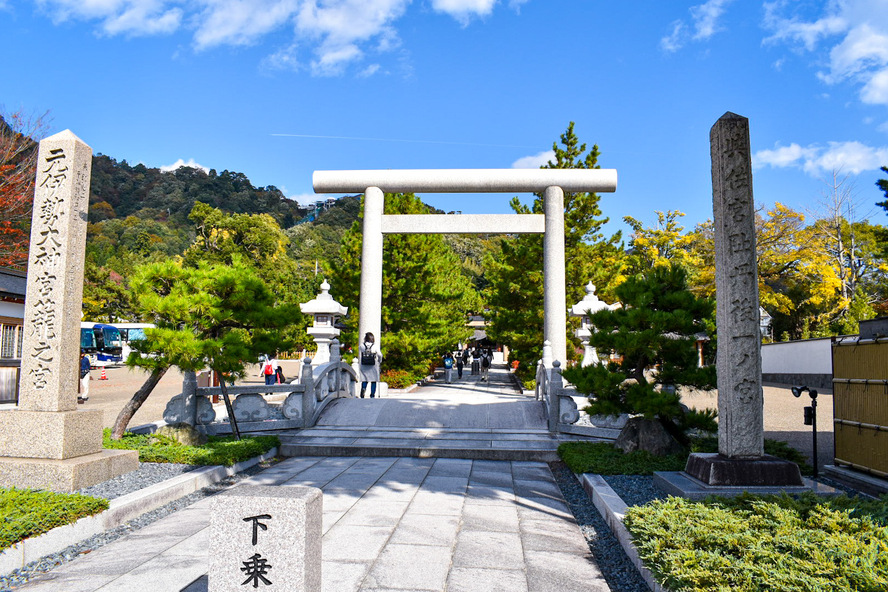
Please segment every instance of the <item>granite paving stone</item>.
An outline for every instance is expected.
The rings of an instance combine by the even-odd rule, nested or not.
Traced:
[[[527,580],[523,570],[514,570],[454,567],[449,574],[446,588],[448,592],[527,592]]]
[[[411,513],[407,512],[402,518],[389,542],[393,544],[420,545],[446,546],[451,547],[455,544],[457,532],[460,527],[460,521],[459,516],[451,515]]]
[[[323,549],[322,556],[324,561],[370,561],[375,559],[387,542],[394,530],[394,526],[359,526],[353,525],[345,526],[338,523],[323,535]]]
[[[382,552],[368,575],[366,584],[369,588],[384,587],[401,589],[406,588],[413,588],[421,590],[443,590],[451,563],[452,551],[449,546],[421,546],[397,544],[389,544]]]
[[[462,532],[473,530],[484,531],[519,532],[519,519],[517,509],[514,505],[491,506],[479,505],[467,505],[464,509],[462,519]]]
[[[516,532],[506,532],[468,531],[461,530],[458,534],[456,547],[453,557],[453,566],[460,567],[492,568],[499,569],[524,569],[524,563],[523,550],[520,535]]]

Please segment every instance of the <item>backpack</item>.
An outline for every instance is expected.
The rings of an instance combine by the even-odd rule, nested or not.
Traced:
[[[271,375],[275,373],[272,365],[270,362],[266,361],[263,371],[264,375]]]
[[[453,367],[453,363],[454,361],[452,357],[448,357],[444,358],[444,368],[449,369]]]
[[[490,361],[489,357],[485,356],[481,358],[481,366],[484,368],[488,368],[490,365]]]
[[[360,355],[360,364],[366,366],[376,365],[376,354],[369,349],[365,349]]]

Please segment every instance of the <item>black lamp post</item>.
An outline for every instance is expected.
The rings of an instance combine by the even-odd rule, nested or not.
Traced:
[[[809,389],[807,386],[791,387],[792,394],[798,398],[804,392],[808,392],[811,398],[812,404],[804,408],[804,425],[813,425],[813,475],[816,480],[818,476],[817,435],[816,412],[818,392],[814,389]]]

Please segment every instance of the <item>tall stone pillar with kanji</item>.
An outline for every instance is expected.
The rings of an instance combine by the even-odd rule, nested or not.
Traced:
[[[68,130],[39,142],[28,268],[18,408],[0,411],[0,487],[28,487],[68,492],[92,485],[138,468],[138,452],[102,450],[102,411],[77,409],[77,397],[80,345],[80,325],[92,150]]]

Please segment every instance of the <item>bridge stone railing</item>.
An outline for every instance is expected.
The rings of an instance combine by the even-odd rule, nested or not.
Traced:
[[[231,386],[226,389],[233,398],[232,406],[240,433],[310,427],[316,425],[319,417],[324,408],[337,398],[355,396],[358,377],[353,367],[341,360],[338,344],[331,347],[331,361],[313,367],[310,358],[304,358],[300,377],[289,384],[277,385],[261,385]],[[188,373],[183,384],[183,393],[171,399],[164,412],[164,419],[168,424],[184,422],[194,425],[201,431],[211,435],[232,432],[230,421],[218,421],[210,397],[223,395],[221,387],[197,387],[193,373]],[[287,395],[281,403],[269,402],[265,396],[282,392]]]
[[[549,431],[553,433],[557,432],[568,431],[567,428],[578,421],[580,416],[577,406],[569,391],[565,390],[561,372],[561,362],[557,360],[552,360],[552,347],[547,340],[543,348],[543,357],[537,365],[535,398],[545,403]]]

